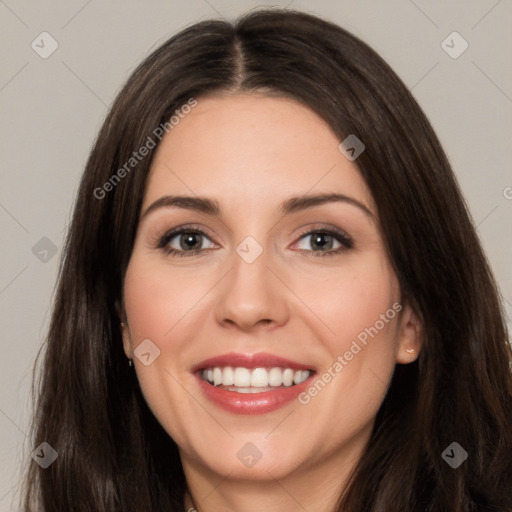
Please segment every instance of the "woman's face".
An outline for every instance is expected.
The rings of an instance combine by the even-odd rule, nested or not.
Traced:
[[[338,148],[340,141],[321,118],[293,100],[246,94],[233,96],[198,98],[198,104],[164,137],[154,156],[137,233],[123,288],[127,325],[122,332],[126,356],[132,357],[143,394],[156,418],[178,445],[187,475],[219,475],[242,479],[276,479],[307,474],[336,479],[357,460],[370,435],[375,416],[386,393],[396,363],[409,363],[419,355],[421,328],[410,306],[401,303],[400,289],[383,244],[374,200],[354,164]],[[339,194],[338,200],[314,200],[307,197]]]

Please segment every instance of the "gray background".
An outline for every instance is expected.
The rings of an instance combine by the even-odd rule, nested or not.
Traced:
[[[181,28],[203,19],[235,16],[259,5],[274,5],[309,11],[334,21],[369,43],[386,59],[412,91],[437,131],[455,170],[491,264],[500,285],[509,320],[512,312],[512,245],[510,240],[512,219],[511,127],[512,123],[512,71],[510,63],[512,44],[512,0],[433,1],[419,0],[355,1],[291,1],[273,3],[229,0],[143,1],[60,0],[56,1],[0,0],[1,30],[0,96],[1,122],[0,152],[1,160],[0,217],[1,232],[0,299],[2,335],[0,366],[0,511],[14,510],[21,467],[33,449],[26,435],[30,410],[31,368],[46,331],[62,244],[81,172],[94,139],[114,97],[133,69],[144,57]],[[58,50],[43,60],[30,45],[45,30],[58,42]],[[470,44],[467,50],[454,60],[440,44],[455,30]],[[45,255],[35,249],[51,247],[43,238],[47,236],[58,252]],[[460,40],[447,39],[453,51],[461,50]]]

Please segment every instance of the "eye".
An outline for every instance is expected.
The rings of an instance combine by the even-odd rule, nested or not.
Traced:
[[[166,254],[180,256],[189,256],[198,254],[205,250],[202,238],[210,239],[205,232],[200,229],[184,226],[166,233],[159,241],[157,247],[163,250]],[[212,246],[208,247],[210,248],[214,245],[212,241]]]
[[[212,249],[215,245],[208,236],[202,229],[191,226],[182,226],[167,233],[158,240],[157,247],[169,255],[182,257],[198,255],[208,249]],[[305,240],[309,237],[311,241],[305,243],[314,249],[303,248],[298,247],[299,252],[304,252],[315,256],[329,256],[338,254],[347,250],[353,247],[353,241],[347,234],[340,230],[330,227],[324,227],[320,226],[302,233],[299,238]],[[205,238],[210,241],[209,247],[204,247],[203,242]],[[338,243],[338,247],[334,246]]]
[[[347,234],[340,230],[329,227],[320,227],[305,232],[300,235],[300,239],[307,239],[309,236],[310,240],[304,244],[314,248],[319,248],[319,250],[299,248],[301,252],[305,251],[312,254],[314,256],[329,256],[338,254],[347,250],[353,247],[353,241]],[[333,247],[337,243],[339,247]]]

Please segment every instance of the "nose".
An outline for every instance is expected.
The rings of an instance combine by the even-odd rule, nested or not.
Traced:
[[[216,320],[225,327],[237,328],[242,331],[249,332],[262,326],[269,329],[284,325],[289,317],[289,301],[287,297],[287,288],[280,279],[275,275],[279,273],[269,267],[270,261],[267,249],[263,251],[254,261],[249,263],[235,251],[233,259],[233,265],[219,288],[220,297],[216,305]]]

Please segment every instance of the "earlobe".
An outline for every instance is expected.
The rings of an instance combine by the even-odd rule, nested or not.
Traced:
[[[423,323],[419,316],[414,310],[411,305],[406,305],[403,310],[399,323],[398,342],[396,357],[396,362],[400,364],[409,364],[417,359],[422,348],[424,340],[424,332]]]

